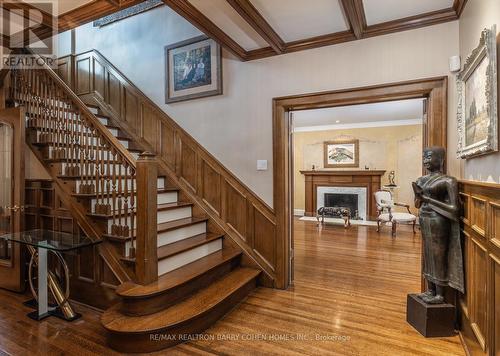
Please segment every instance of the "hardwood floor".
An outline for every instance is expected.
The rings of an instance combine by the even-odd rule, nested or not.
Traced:
[[[379,236],[373,227],[354,226],[346,230],[339,226],[327,226],[318,234],[316,224],[295,220],[295,285],[287,291],[259,288],[232,312],[198,338],[169,350],[168,355],[260,355],[264,354],[295,355],[465,355],[458,337],[426,340],[405,322],[405,309],[406,293],[419,291],[420,249],[420,237],[404,227],[398,230],[398,238],[392,239],[388,227]],[[117,354],[105,347],[104,331],[99,322],[100,314],[88,308],[76,307],[85,317],[71,324],[52,317],[38,324],[24,316],[28,309],[20,304],[27,297],[0,290],[0,354],[24,355],[29,354],[61,354],[110,355]],[[167,354],[165,350],[156,355]]]

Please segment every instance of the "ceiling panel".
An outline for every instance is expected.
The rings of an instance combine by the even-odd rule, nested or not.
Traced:
[[[428,12],[440,10],[452,7],[454,0],[372,0],[363,0],[367,24],[371,25],[399,19],[411,16],[422,14]]]
[[[317,126],[344,125],[392,121],[397,125],[397,121],[422,119],[423,113],[423,99],[406,100],[367,104],[337,107],[320,109],[294,111],[294,128]]]
[[[348,26],[345,19],[339,0],[250,0],[254,6],[286,43],[287,42],[313,37],[348,30]]]
[[[267,42],[263,39],[258,34],[229,4],[226,0],[188,0],[194,6],[247,51],[268,46]]]
[[[94,2],[96,0],[57,0],[57,15],[65,13],[83,5]],[[48,1],[34,0],[23,0],[23,1],[41,9],[48,12],[46,5]]]

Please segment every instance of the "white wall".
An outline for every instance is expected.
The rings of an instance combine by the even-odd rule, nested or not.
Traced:
[[[88,24],[76,29],[76,53],[95,48],[106,57],[146,94],[247,185],[272,206],[272,171],[256,171],[257,159],[267,159],[272,168],[272,98],[280,96],[355,87],[444,75],[448,75],[448,58],[459,53],[458,36],[458,21],[399,33],[249,62],[241,62],[225,51],[223,63],[224,95],[169,105],[164,104],[164,46],[198,35],[199,31],[167,7],[162,7],[99,29]],[[449,116],[454,122],[455,112],[455,92],[452,84],[449,105]],[[452,174],[460,175],[460,165],[454,157],[448,168]],[[455,156],[456,138],[450,141],[451,157]]]
[[[495,23],[497,27],[497,31],[500,31],[500,0],[469,0],[459,21],[460,47],[460,52],[463,62],[472,51],[479,43],[481,32],[484,28],[491,28]],[[470,180],[474,180],[494,182],[500,183],[500,152],[498,152],[471,159],[465,161],[465,167],[464,178]],[[498,39],[496,44],[500,46]]]

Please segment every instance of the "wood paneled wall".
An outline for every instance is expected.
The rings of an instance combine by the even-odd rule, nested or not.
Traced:
[[[461,336],[468,349],[469,353],[473,355],[500,355],[500,185],[467,181],[460,181],[460,193],[464,208],[462,218],[463,226],[462,230],[464,245],[466,280],[466,294],[461,297],[460,304],[462,319],[462,327]]]
[[[103,259],[99,252],[99,246],[82,249],[78,254],[64,254],[70,270],[71,299],[87,304],[100,309],[107,309],[117,298],[114,290],[120,283]],[[69,211],[63,204],[56,191],[54,184],[51,180],[26,180],[25,187],[25,230],[45,229],[76,234],[83,234],[82,230]]]
[[[193,201],[245,252],[247,256],[265,272],[269,280],[276,280],[277,240],[276,223],[274,211],[247,187],[149,99],[97,51],[90,51],[74,56],[62,57],[59,62],[59,74],[87,104],[98,105],[104,113],[112,118],[113,123],[127,131],[140,144],[142,149],[151,150],[161,157],[160,168],[173,182],[178,184],[187,198]]]

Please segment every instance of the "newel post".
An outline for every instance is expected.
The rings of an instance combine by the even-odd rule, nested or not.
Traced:
[[[158,279],[157,233],[157,187],[158,165],[154,154],[150,152],[143,152],[138,158],[136,167],[137,185],[137,211],[136,215],[137,219],[136,250],[136,273],[137,283],[144,285],[154,282]]]

